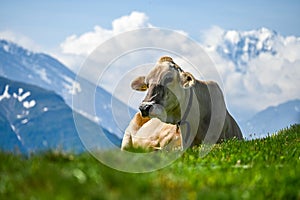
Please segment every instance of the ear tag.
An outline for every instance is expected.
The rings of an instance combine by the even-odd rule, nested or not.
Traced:
[[[141,86],[141,90],[147,90],[148,88],[146,84],[144,84]]]

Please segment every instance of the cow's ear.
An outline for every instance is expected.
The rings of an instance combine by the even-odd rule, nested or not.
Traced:
[[[147,89],[148,88],[146,83],[145,82],[145,76],[141,76],[136,78],[131,82],[131,87],[133,90],[142,91],[146,91]]]
[[[195,86],[193,85],[197,82],[196,81],[194,77],[191,73],[187,72],[181,72],[180,76],[180,80],[181,86],[185,89],[187,89],[193,86]]]

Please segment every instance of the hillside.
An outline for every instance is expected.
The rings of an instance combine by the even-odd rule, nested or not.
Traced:
[[[297,100],[293,100],[285,102],[276,106],[271,106],[257,113],[247,121],[240,124],[243,131],[244,137],[249,139],[258,138],[264,137],[277,131],[291,124],[300,124],[300,99],[295,99]]]
[[[73,117],[73,115],[76,115],[78,120],[84,125],[84,130],[86,137],[90,137],[101,146],[101,140],[100,142],[93,138],[94,129],[100,128],[97,124],[71,109],[60,96],[53,92],[39,87],[21,82],[14,81],[1,77],[0,78],[0,134],[1,138],[0,143],[0,149],[7,151],[16,152],[29,153],[52,149],[58,149],[70,152],[79,152],[86,151],[78,134]],[[104,129],[103,130],[107,137],[117,145],[120,146],[120,140],[115,136]]]
[[[88,154],[75,155],[71,154],[63,154],[55,151],[33,156],[29,158],[10,154],[0,153],[0,199],[7,199],[269,199],[300,199],[300,175],[299,161],[300,153],[300,125],[296,125],[267,138],[248,141],[241,141],[231,140],[215,146],[207,156],[202,158],[198,157],[200,148],[191,149],[184,153],[182,157],[166,168],[151,173],[141,174],[132,174],[120,172],[103,165]]]

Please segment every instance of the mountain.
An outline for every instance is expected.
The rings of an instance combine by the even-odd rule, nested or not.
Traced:
[[[241,123],[245,136],[256,134],[256,136],[265,136],[270,133],[286,127],[293,123],[299,123],[299,113],[293,109],[295,105],[291,105],[291,102],[298,102],[294,99],[300,99],[298,86],[299,84],[299,72],[300,55],[294,52],[299,52],[300,46],[300,38],[292,35],[288,36],[284,36],[277,32],[263,27],[258,29],[246,31],[236,30],[226,30],[219,28],[213,29],[204,41],[207,52],[215,59],[216,67],[218,68],[223,79],[225,95],[229,99],[227,104],[236,118]],[[266,108],[271,105],[275,105],[283,102],[283,105],[269,108],[265,110],[256,110],[259,108]],[[294,118],[298,116],[298,121]]]
[[[96,145],[105,148],[107,145],[102,137],[106,137],[117,146],[120,146],[120,139],[105,129],[102,129],[106,136],[99,134],[95,135],[95,131],[99,130],[99,125],[90,120],[78,113],[73,111],[65,102],[62,97],[51,91],[32,85],[20,82],[13,81],[2,77],[0,77],[0,138],[0,149],[7,151],[19,151],[22,153],[28,153],[51,149],[59,149],[64,151],[81,152],[86,150],[82,143],[82,137],[87,138]],[[73,114],[78,118],[83,125],[85,136],[79,136],[73,118]]]
[[[247,63],[252,59],[258,57],[260,54],[265,53],[273,55],[277,53],[274,47],[279,39],[280,41],[280,36],[274,31],[270,30],[266,28],[261,28],[257,30],[247,31],[237,31],[233,30],[225,31],[222,35],[220,42],[214,49],[223,57],[233,62],[236,66],[236,70],[241,72],[245,72],[245,68]]]
[[[60,62],[47,54],[41,53],[35,53],[25,49],[11,42],[4,40],[0,40],[0,76],[13,80],[36,85],[48,90],[52,90],[63,98],[68,105],[86,117],[101,125],[103,127],[121,138],[124,132],[124,128],[129,122],[130,118],[128,117],[121,122],[121,128],[119,122],[115,122],[111,107],[111,102],[115,102],[114,106],[120,116],[128,116],[128,113],[134,114],[136,112],[114,97],[108,92],[102,88],[98,87],[86,80],[80,80],[81,86],[76,80],[76,75]],[[87,90],[95,91],[95,95],[90,97],[91,98],[95,99],[95,112],[89,110],[85,110],[85,107],[77,108],[72,107],[72,97],[76,99],[76,95],[82,94]]]
[[[263,137],[294,124],[300,124],[300,99],[288,101],[277,106],[273,106],[269,107],[264,110],[257,113],[253,117],[242,124],[243,134],[248,138],[252,138]]]
[[[75,78],[77,76],[57,60],[45,54],[41,53],[34,53],[21,47],[16,44],[9,42],[5,40],[0,40],[0,72],[1,76],[14,80],[39,86],[46,89],[53,90],[58,94],[64,97],[68,103],[71,103],[71,95],[79,91],[80,91],[80,86],[76,85]]]

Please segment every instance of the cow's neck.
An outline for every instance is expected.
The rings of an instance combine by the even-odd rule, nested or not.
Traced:
[[[185,101],[182,112],[181,111],[182,115],[180,122],[176,125],[179,127],[180,127],[183,138],[183,142],[184,146],[188,146],[191,144],[192,140],[194,137],[193,133],[194,133],[198,132],[192,129],[196,126],[194,126],[194,122],[193,115],[194,117],[196,116],[194,112],[197,112],[197,110],[193,109],[193,105],[196,101],[197,103],[197,98],[195,95],[193,87],[192,87],[186,91],[185,97]]]
[[[186,121],[189,114],[190,113],[193,102],[193,89],[192,87],[188,90],[188,94],[185,96],[188,98],[185,98],[187,103],[186,104],[183,114],[179,123],[180,124]]]

